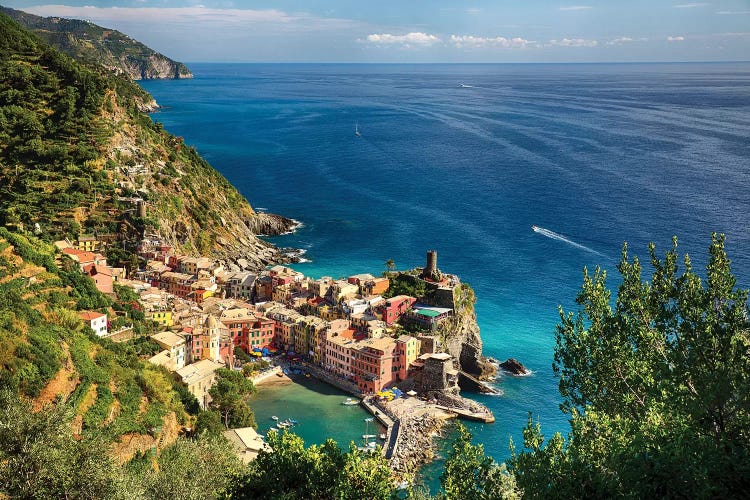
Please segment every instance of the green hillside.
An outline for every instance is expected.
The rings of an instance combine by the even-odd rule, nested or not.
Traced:
[[[100,67],[82,65],[57,50],[4,15],[0,13],[0,224],[15,230],[28,230],[47,240],[76,236],[82,231],[112,234],[134,245],[144,232],[153,233],[184,252],[226,258],[242,257],[259,267],[278,258],[276,250],[255,237],[255,231],[267,234],[287,229],[285,220],[275,229],[278,219],[254,212],[243,196],[181,139],[170,135],[141,111],[153,104],[153,99],[139,86]],[[146,207],[145,217],[136,213],[136,202],[139,198]]]
[[[192,74],[184,64],[172,60],[124,34],[116,30],[104,28],[88,21],[53,17],[43,17],[0,6],[0,11],[34,32],[53,46],[80,61],[104,66],[114,72],[135,80],[164,78],[169,79],[192,78]]]

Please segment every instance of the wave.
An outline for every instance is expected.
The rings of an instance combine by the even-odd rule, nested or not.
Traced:
[[[584,245],[575,242],[556,232],[540,227],[536,226],[532,226],[532,230],[537,233],[549,238],[564,242],[577,248],[599,255],[603,255],[603,254]]]

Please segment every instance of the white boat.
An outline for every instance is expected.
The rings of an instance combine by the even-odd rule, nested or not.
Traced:
[[[348,398],[341,404],[344,405],[351,406],[360,404],[360,401],[356,399]]]
[[[362,438],[366,440],[369,439],[374,438],[377,436],[373,434],[364,434],[366,435],[362,435]]]
[[[387,435],[385,433],[381,433],[379,436],[379,439],[384,440],[386,439]]]
[[[279,429],[276,427],[271,427],[268,432],[272,431],[277,432],[279,432]]]
[[[277,416],[273,415],[275,416],[271,416],[271,419],[275,421],[278,421],[279,420]]]
[[[361,134],[358,128],[358,122],[356,122],[355,125],[355,136],[357,137],[361,137]]]

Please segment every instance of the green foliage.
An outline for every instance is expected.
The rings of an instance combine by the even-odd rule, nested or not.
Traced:
[[[142,479],[146,497],[156,499],[178,498],[194,500],[217,498],[225,491],[232,481],[242,470],[242,464],[237,457],[231,447],[224,438],[205,435],[196,440],[180,439],[161,453],[158,460],[158,472],[150,468]]]
[[[399,272],[398,274],[389,274],[390,284],[389,288],[383,295],[384,298],[389,298],[400,295],[405,295],[420,298],[424,296],[427,290],[425,281],[411,274]]]
[[[64,405],[54,407],[48,406],[37,412],[32,412],[30,404],[19,399],[17,395],[7,391],[0,391],[0,496],[6,495],[10,498],[116,498],[120,490],[121,480],[117,467],[109,456],[103,442],[94,436],[77,442],[70,433],[71,409]]]
[[[458,436],[454,441],[443,473],[440,478],[443,490],[439,498],[447,500],[461,500],[465,499],[480,500],[521,498],[521,494],[516,486],[514,477],[506,472],[504,465],[498,465],[492,458],[485,455],[483,445],[471,445],[471,435],[464,425],[457,424]]]
[[[84,429],[90,429],[97,428],[108,418],[110,410],[115,399],[110,389],[105,386],[99,385],[96,390],[97,398],[95,402],[83,416],[83,425]]]
[[[389,499],[394,492],[392,477],[386,461],[380,454],[368,454],[358,451],[353,444],[345,454],[332,439],[319,446],[315,445],[305,448],[302,438],[286,432],[279,433],[271,432],[267,440],[273,452],[263,451],[249,466],[248,473],[237,480],[230,492],[234,497],[251,499],[260,498],[292,499],[303,498],[328,499]]]
[[[200,411],[197,416],[195,426],[195,430],[196,434],[201,435],[205,433],[217,436],[221,435],[226,429],[219,414],[214,411]]]
[[[219,413],[226,428],[257,427],[253,413],[247,403],[247,397],[255,391],[253,384],[241,373],[227,369],[217,369],[214,385],[210,388],[209,393],[212,399],[210,404],[211,408]]]
[[[613,308],[606,284],[606,274],[598,268],[592,277],[584,271],[584,283],[576,301],[583,308],[577,315],[560,311],[554,367],[560,378],[560,391],[564,398],[562,409],[571,415],[571,431],[566,442],[558,434],[545,444],[540,427],[530,421],[524,434],[525,451],[515,455],[511,463],[519,484],[529,496],[606,497],[733,497],[750,489],[750,341],[746,290],[738,290],[724,248],[724,236],[712,235],[705,280],[693,272],[690,259],[686,255],[680,272],[676,238],[664,259],[659,259],[652,244],[650,248],[652,273],[650,281],[643,281],[640,260],[630,259],[625,246],[618,269],[623,278]]]

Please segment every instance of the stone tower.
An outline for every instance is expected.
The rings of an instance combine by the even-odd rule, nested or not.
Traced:
[[[426,265],[422,273],[422,278],[428,278],[434,281],[439,281],[441,278],[440,273],[437,267],[437,250],[429,250],[427,253],[427,260]]]

